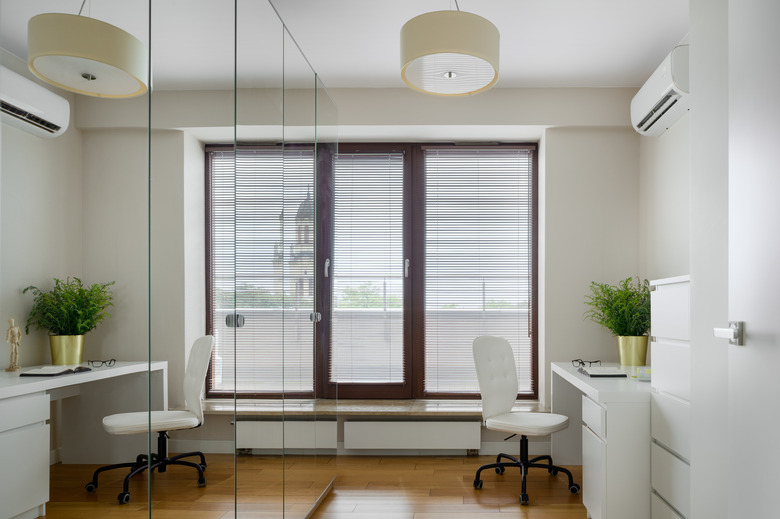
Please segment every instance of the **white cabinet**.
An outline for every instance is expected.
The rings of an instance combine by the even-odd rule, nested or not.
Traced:
[[[652,386],[655,392],[651,400],[651,499],[652,519],[688,519],[690,515],[690,454],[691,450],[690,395],[690,280],[688,276],[651,281],[652,326],[651,331]]]
[[[45,422],[49,417],[49,395],[42,393],[35,394],[0,399],[0,461],[0,504],[0,519],[7,519],[24,513],[29,517],[37,517],[44,514],[44,507],[40,505],[49,499],[49,449],[41,446],[49,447],[49,426]]]
[[[649,454],[647,450],[649,439],[649,407],[647,402],[597,402],[588,396],[582,395],[582,426],[583,502],[591,519],[622,519],[628,517],[636,519],[649,517],[648,491],[650,487],[649,474]],[[630,381],[635,385],[643,382]]]

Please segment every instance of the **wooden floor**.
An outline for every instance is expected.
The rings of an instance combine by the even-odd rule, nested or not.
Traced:
[[[518,501],[520,490],[519,470],[509,470],[500,477],[491,470],[482,472],[483,489],[473,489],[474,472],[479,465],[492,462],[492,457],[431,457],[319,456],[314,467],[311,457],[287,457],[241,456],[236,459],[238,477],[234,476],[234,456],[208,454],[207,487],[198,488],[191,468],[172,467],[164,474],[152,474],[152,517],[156,519],[303,518],[316,500],[318,491],[326,481],[316,480],[338,471],[333,490],[313,515],[313,519],[440,519],[458,517],[472,519],[509,517],[533,519],[587,519],[580,495],[570,495],[565,475],[550,476],[545,470],[532,469],[528,481],[529,505],[521,506]],[[137,519],[149,517],[147,475],[136,479],[130,487],[131,501],[121,506],[116,502],[125,470],[102,473],[97,491],[91,495],[83,489],[97,466],[87,465],[53,465],[51,469],[51,499],[47,506],[46,519]],[[581,467],[570,467],[577,483],[581,484]],[[233,495],[237,487],[238,499]]]

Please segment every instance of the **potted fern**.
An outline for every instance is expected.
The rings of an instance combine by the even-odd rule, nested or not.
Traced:
[[[111,316],[106,309],[113,304],[113,296],[110,287],[115,282],[97,283],[85,288],[80,278],[70,277],[65,280],[54,278],[54,287],[49,291],[44,291],[35,286],[29,286],[23,290],[23,294],[30,290],[34,296],[33,304],[24,330],[27,334],[31,325],[48,331],[53,365],[79,364],[82,362],[84,335],[93,329],[106,318]]]
[[[586,296],[586,304],[589,308],[584,316],[610,330],[618,339],[620,361],[622,365],[638,366],[645,365],[646,359],[648,338],[647,333],[650,329],[651,317],[651,308],[649,284],[648,280],[643,281],[630,277],[615,285],[592,282],[590,286],[591,294]]]

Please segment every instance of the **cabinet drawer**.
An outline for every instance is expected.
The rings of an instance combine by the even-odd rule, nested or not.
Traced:
[[[686,517],[690,517],[690,466],[657,444],[651,444],[651,480],[652,488],[665,500]]]
[[[607,446],[604,440],[595,435],[588,427],[582,425],[582,501],[587,510],[588,516],[594,519],[605,519],[607,504]]]
[[[655,284],[655,290],[651,292],[651,335],[656,337],[686,341],[690,340],[690,291],[689,282],[687,281],[667,284],[663,283]]]
[[[582,399],[582,420],[584,424],[600,437],[605,439],[607,438],[606,421],[606,409],[601,406],[583,394]]]
[[[653,394],[651,400],[651,436],[656,440],[685,459],[690,460],[691,439],[690,408],[690,403],[679,399],[661,394]]]
[[[671,343],[660,340],[652,344],[652,371],[651,386],[659,391],[671,394],[685,400],[690,400],[691,382],[691,355],[690,346],[685,343]]]
[[[49,394],[39,393],[41,394],[24,395],[0,400],[0,433],[22,427],[39,422],[43,422],[49,418]]]
[[[651,519],[685,519],[677,513],[655,494],[651,494]]]
[[[0,488],[0,517],[13,517],[47,502],[49,498],[49,425],[43,425],[7,432],[0,435],[0,480],[2,484]]]

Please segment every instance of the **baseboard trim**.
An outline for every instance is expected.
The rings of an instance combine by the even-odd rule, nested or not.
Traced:
[[[335,454],[339,455],[362,456],[420,456],[429,455],[460,456],[468,454],[462,449],[344,449],[344,442],[338,442]],[[226,441],[214,440],[179,440],[169,439],[169,452],[181,452],[200,451],[205,453],[224,454],[233,454],[236,450],[234,442],[230,440]],[[514,440],[494,442],[481,442],[479,451],[479,455],[496,455],[503,453],[514,455],[519,455],[520,451],[519,441]],[[551,451],[551,445],[549,441],[534,441],[529,438],[529,451],[532,456],[539,455],[549,455]],[[284,451],[290,454],[334,454],[334,449],[293,449]],[[252,449],[253,454],[282,454],[282,450],[268,449]],[[55,459],[55,451],[51,451],[51,459]]]

